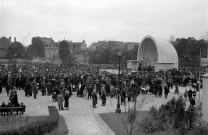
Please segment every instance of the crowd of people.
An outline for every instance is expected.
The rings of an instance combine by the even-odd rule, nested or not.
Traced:
[[[11,72],[7,66],[1,65],[0,73],[0,94],[2,91],[2,87],[5,87],[7,94],[10,99],[12,105],[16,104],[18,103],[17,94],[14,89],[19,90],[23,89],[25,93],[25,96],[34,96],[34,100],[35,99],[39,98],[36,96],[40,91],[43,97],[47,95],[52,97],[52,101],[57,101],[59,110],[69,109],[69,99],[75,91],[79,97],[83,97],[87,99],[92,99],[92,103],[94,108],[96,108],[97,100],[100,98],[102,101],[102,106],[105,106],[106,102],[106,97],[108,96],[112,98],[118,95],[122,96],[121,97],[121,104],[126,103],[126,97],[128,101],[135,101],[137,95],[141,93],[145,94],[148,93],[153,94],[161,98],[164,92],[164,98],[167,98],[171,88],[175,87],[175,94],[179,94],[179,90],[178,87],[181,86],[193,85],[197,83],[198,74],[197,74],[196,70],[179,69],[173,69],[166,71],[162,71],[156,72],[148,70],[144,70],[130,73],[126,70],[122,70],[121,75],[113,74],[104,71],[99,73],[99,69],[103,69],[103,66],[97,65],[80,65],[75,64],[71,66],[67,66],[51,64],[47,64],[29,64],[22,66],[17,66],[17,72]],[[189,100],[194,99],[194,93],[197,89],[192,92],[186,92],[187,94],[184,93],[184,98],[189,97]],[[105,68],[111,69],[115,69],[115,65],[109,65]]]

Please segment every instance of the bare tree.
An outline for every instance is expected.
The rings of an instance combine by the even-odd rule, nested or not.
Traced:
[[[142,111],[142,109],[144,106],[145,105],[152,101],[154,96],[146,94],[141,94],[141,95],[136,97],[136,101],[135,99],[134,102],[128,102],[124,104],[124,113],[125,117],[118,118],[122,123],[126,131],[127,135],[131,135],[133,134],[133,130],[138,126],[138,119],[137,119],[139,115],[139,111]],[[110,99],[111,106],[115,109],[115,107]],[[121,93],[119,93],[121,97],[122,99],[123,97]]]
[[[173,45],[174,45],[175,37],[172,33],[170,36],[169,42]]]

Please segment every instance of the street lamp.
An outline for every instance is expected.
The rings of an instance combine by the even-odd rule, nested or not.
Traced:
[[[118,52],[119,62],[119,66],[118,79],[118,89],[117,96],[118,94],[117,106],[116,113],[121,113],[120,104],[120,93],[121,89],[120,78],[120,61],[122,53],[121,51]]]
[[[16,68],[17,60],[16,58],[17,54],[15,52],[13,59],[13,79],[12,88],[16,86],[16,75],[15,77],[16,73],[17,67]]]

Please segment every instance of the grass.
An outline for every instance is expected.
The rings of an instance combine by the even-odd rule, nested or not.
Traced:
[[[46,119],[49,117],[47,116],[29,116],[13,115],[14,116],[10,115],[4,115],[6,116],[1,116],[0,119],[1,120],[0,125],[0,133],[1,135],[1,131],[5,131],[13,129],[18,129],[22,126],[26,125],[26,124],[41,120]],[[59,120],[58,127],[50,133],[45,133],[45,135],[67,135],[68,133],[68,129],[63,116],[60,116]]]
[[[125,125],[124,122],[125,121],[127,120],[127,115],[124,113],[119,113],[121,114],[115,113],[101,113],[100,116],[103,120],[111,129],[116,135],[128,135],[124,125]],[[150,134],[146,133],[142,127],[137,124],[133,130],[132,135],[178,135],[177,130],[171,129],[167,131],[157,131]],[[140,111],[142,112],[138,112],[137,120],[137,123],[139,123],[149,115],[149,112],[147,111]],[[125,122],[126,124],[128,123],[126,122]]]
[[[125,125],[124,122],[126,123],[127,117],[128,116],[124,113],[115,113],[111,112],[113,113],[105,113],[99,114],[100,116],[104,121],[111,129],[116,135],[127,135],[127,132],[124,125]],[[146,111],[142,111],[144,112],[137,112],[139,113],[137,117],[137,121],[140,122],[145,118],[147,117],[149,113]],[[137,133],[141,133],[143,132],[143,129],[141,127],[137,126],[136,127],[133,131],[133,135],[141,135]],[[144,134],[140,134],[142,135]]]
[[[29,123],[30,123],[44,119],[46,119],[49,117],[47,116],[31,116],[17,115],[13,114],[11,115],[1,115],[0,118],[0,132],[3,131],[11,130],[12,129],[16,130],[25,125]]]

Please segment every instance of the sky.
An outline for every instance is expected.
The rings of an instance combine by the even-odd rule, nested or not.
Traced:
[[[129,42],[140,42],[147,35],[157,36],[165,39],[169,39],[171,34],[178,38],[194,37],[198,39],[202,38],[208,30],[208,0],[0,0],[0,37],[5,36],[7,37],[11,36],[13,41],[14,37],[16,37],[18,41],[27,46],[27,45],[31,44],[31,38],[35,36],[46,37],[52,37],[55,42],[65,39],[74,41],[75,42],[80,42],[84,39],[88,46],[93,42],[104,40],[108,41],[109,40]]]

